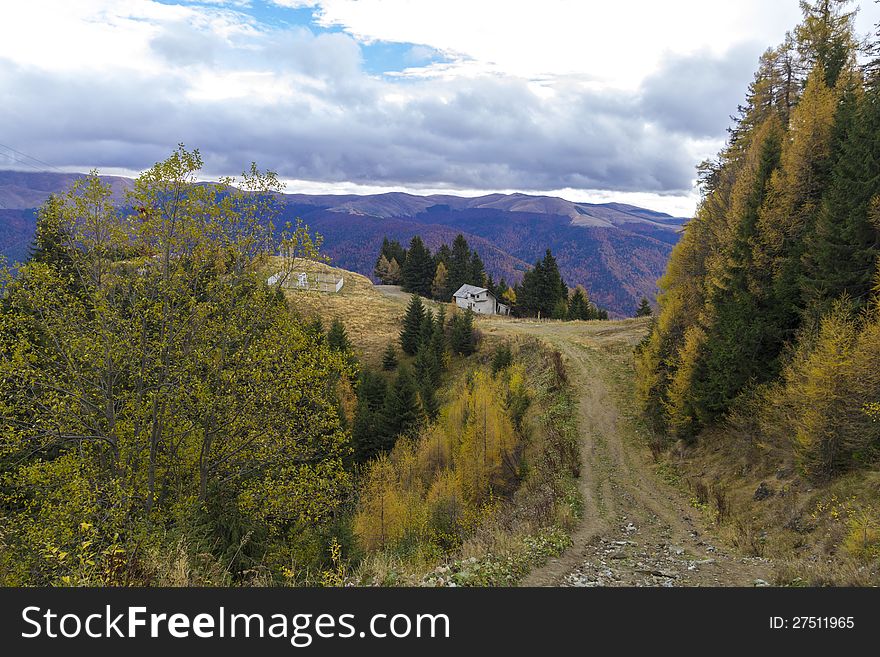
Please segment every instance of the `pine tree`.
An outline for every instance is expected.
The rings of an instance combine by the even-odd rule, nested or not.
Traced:
[[[485,284],[486,273],[484,265],[477,251],[473,250],[471,253],[471,258],[469,268],[469,280],[473,282],[471,284],[482,288]]]
[[[330,348],[339,351],[348,352],[353,348],[349,339],[344,325],[339,318],[335,318],[331,324],[330,329],[327,334],[327,343]]]
[[[389,371],[393,370],[397,367],[398,363],[397,353],[393,343],[389,343],[383,355],[382,366],[384,370]]]
[[[582,286],[578,285],[573,294],[569,303],[568,320],[589,320],[594,318],[591,305],[585,290]]]
[[[439,387],[440,379],[440,365],[437,360],[435,353],[431,348],[430,343],[425,343],[420,347],[413,363],[413,367],[415,376],[420,385],[427,385],[433,388]]]
[[[401,273],[401,285],[404,291],[413,293],[429,298],[431,294],[431,288],[435,273],[433,260],[429,251],[424,245],[420,237],[415,235],[411,241]]]
[[[472,261],[469,247],[464,235],[460,234],[454,239],[448,263],[448,289],[451,294],[456,292],[463,284],[470,284],[477,285],[477,282],[471,280],[470,271]]]
[[[435,388],[432,384],[423,382],[419,388],[419,400],[424,413],[429,421],[434,421],[439,414],[440,406],[436,393]]]
[[[441,306],[438,312],[437,318],[434,327],[434,332],[431,337],[430,346],[436,360],[441,370],[445,367],[445,361],[447,344],[446,333],[446,311],[445,306]]]
[[[450,345],[453,352],[466,356],[473,354],[476,348],[476,338],[473,327],[474,317],[474,313],[470,308],[462,312],[458,312],[453,316],[450,337]]]
[[[416,294],[413,294],[407,309],[400,335],[400,342],[402,350],[409,355],[415,355],[420,345],[422,324],[425,318],[425,309],[420,297]]]
[[[383,450],[390,450],[399,436],[414,436],[421,424],[423,415],[416,383],[410,371],[406,366],[402,366],[395,381],[386,396],[380,420],[382,446]]]
[[[836,85],[838,78],[845,69],[854,65],[854,59],[857,47],[853,31],[853,24],[856,11],[844,11],[852,0],[821,0],[811,3],[806,0],[801,0],[800,4],[804,17],[803,22],[795,29],[795,37],[803,68],[807,71],[820,70],[828,86],[832,88]]]
[[[804,258],[803,295],[819,316],[827,312],[834,301],[845,294],[855,309],[867,305],[880,246],[880,235],[869,215],[870,202],[880,191],[880,90],[869,90],[858,102],[855,94],[847,94],[838,108],[836,126],[840,133],[838,155],[833,166],[830,183],[824,195],[813,235],[809,236]]]
[[[551,318],[558,320],[566,320],[569,316],[569,311],[568,304],[565,298],[560,297],[557,301],[551,313]]]
[[[419,347],[429,344],[435,329],[435,325],[434,316],[431,310],[426,308],[424,314],[419,333]]]
[[[635,317],[642,317],[651,316],[653,312],[649,302],[646,297],[642,297],[642,298],[636,310]]]
[[[363,462],[376,456],[383,448],[383,442],[381,434],[381,414],[384,408],[388,387],[383,377],[366,369],[361,376],[357,392],[357,403],[352,431],[352,439],[354,450],[354,458],[356,462]]]
[[[560,300],[566,302],[568,295],[568,290],[561,276],[557,263],[550,250],[547,249],[544,258],[536,263],[533,268],[525,273],[519,289],[516,293],[516,297],[518,305],[524,314],[531,316],[551,317],[555,311],[561,311]]]

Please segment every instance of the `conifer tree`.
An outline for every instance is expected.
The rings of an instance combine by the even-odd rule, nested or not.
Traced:
[[[414,436],[422,422],[423,412],[419,398],[418,389],[416,382],[408,367],[401,366],[396,379],[389,389],[383,408],[380,422],[382,445],[382,449],[387,450],[392,448],[399,436]]]
[[[470,284],[480,287],[484,287],[486,275],[484,265],[477,251],[472,250],[469,268],[469,280],[473,282]]]
[[[426,297],[430,297],[435,273],[433,258],[419,236],[414,236],[411,241],[401,273],[401,285],[404,291],[411,292]]]
[[[437,318],[435,322],[433,335],[431,337],[430,346],[436,360],[441,370],[445,367],[445,360],[447,344],[446,331],[446,311],[445,306],[441,306],[438,312]]]
[[[865,307],[868,301],[880,245],[880,235],[869,214],[871,201],[880,191],[880,90],[874,89],[865,93],[858,104],[854,94],[847,94],[838,109],[836,124],[841,133],[839,152],[832,169],[831,180],[825,193],[814,233],[809,237],[804,259],[804,299],[813,306],[818,315],[828,311],[835,300],[845,295],[854,308]]]
[[[468,309],[463,312],[457,312],[452,318],[452,324],[450,334],[450,345],[453,352],[466,356],[473,354],[476,348],[476,338],[473,327],[474,315],[472,309]]]
[[[425,308],[424,315],[420,328],[419,335],[419,347],[429,344],[435,329],[435,324],[433,312],[429,309]]]
[[[478,285],[477,281],[471,281],[471,258],[470,249],[466,240],[461,233],[454,239],[448,263],[448,289],[452,295],[464,284]]]
[[[384,370],[389,371],[394,370],[398,364],[398,359],[396,350],[393,343],[389,343],[384,353],[383,352],[382,366]]]
[[[363,462],[375,456],[384,448],[381,431],[381,414],[383,410],[388,387],[383,377],[366,369],[361,376],[357,392],[357,403],[352,431],[352,439],[354,451],[354,458],[356,462]]]
[[[339,351],[348,352],[353,348],[349,339],[344,325],[339,318],[335,317],[327,334],[327,343],[330,348]]]
[[[642,298],[636,310],[635,316],[640,317],[651,316],[653,312],[647,298],[643,297]]]
[[[414,293],[411,298],[404,318],[403,325],[400,335],[400,342],[402,350],[409,355],[415,355],[420,345],[422,325],[425,318],[425,309],[420,297]]]

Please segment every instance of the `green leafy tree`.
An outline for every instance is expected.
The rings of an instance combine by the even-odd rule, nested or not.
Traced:
[[[36,259],[22,267],[16,279],[3,281],[4,302],[0,311],[0,454],[4,548],[16,568],[2,575],[4,583],[53,584],[143,582],[145,549],[160,554],[173,552],[168,534],[185,535],[194,553],[228,555],[231,547],[214,539],[236,536],[218,523],[248,529],[268,569],[282,569],[272,555],[285,551],[277,542],[285,527],[318,526],[333,516],[351,484],[342,464],[351,449],[336,409],[335,384],[348,366],[339,355],[314,341],[262,274],[274,217],[279,215],[277,178],[252,168],[240,181],[222,180],[219,187],[199,184],[201,156],[182,148],[138,177],[128,200],[133,213],[114,208],[111,190],[94,174],[76,183],[71,191],[46,205],[44,213],[66,238],[72,269]],[[224,520],[211,512],[210,499],[218,490],[236,511]],[[203,534],[186,532],[199,523],[213,539],[201,544]],[[300,232],[296,247],[300,254],[309,243]],[[71,287],[61,279],[71,274],[76,280]]]

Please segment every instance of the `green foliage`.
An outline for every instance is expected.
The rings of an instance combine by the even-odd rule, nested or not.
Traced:
[[[651,316],[653,312],[649,302],[648,302],[647,298],[643,297],[642,298],[636,310],[635,315],[637,317],[646,317]]]
[[[64,257],[50,257],[46,247],[12,279],[4,273],[0,329],[0,513],[4,528],[4,550],[13,568],[3,573],[3,584],[153,583],[162,554],[179,554],[187,580],[221,582],[242,577],[257,562],[270,578],[281,572],[273,556],[282,552],[288,526],[305,523],[317,528],[332,516],[349,490],[349,476],[341,465],[351,449],[336,409],[335,384],[350,369],[346,361],[310,336],[259,272],[273,230],[264,223],[277,213],[277,179],[252,168],[239,182],[224,180],[219,188],[198,184],[199,153],[182,148],[138,178],[129,198],[132,213],[114,209],[109,188],[93,174],[43,208],[44,226],[51,226]],[[317,245],[300,227],[287,245],[300,256]],[[197,554],[212,554],[217,568],[202,570],[195,559]],[[212,494],[223,500],[224,513],[217,512]]]
[[[344,325],[340,319],[335,317],[327,334],[327,344],[331,349],[342,352],[349,352],[353,349]]]
[[[453,352],[465,356],[473,354],[476,349],[476,336],[473,325],[474,319],[474,314],[471,309],[467,309],[463,312],[457,312],[453,315],[451,320],[450,341],[450,346]]]
[[[357,391],[357,402],[352,430],[352,441],[354,452],[354,458],[356,462],[364,462],[378,455],[386,446],[382,430],[382,414],[384,409],[388,387],[385,379],[381,376],[368,370],[364,370],[361,375]]]
[[[403,290],[426,297],[430,297],[435,273],[435,266],[429,250],[425,246],[419,236],[414,236],[411,242],[401,269],[401,285]]]
[[[403,321],[403,325],[400,335],[400,342],[402,350],[407,354],[412,356],[416,354],[421,344],[422,334],[422,327],[426,314],[425,308],[420,298],[417,294],[413,294],[410,301]]]
[[[398,364],[398,359],[396,350],[393,343],[389,343],[383,354],[382,365],[383,370],[388,371],[394,370]]]
[[[424,413],[419,397],[417,383],[409,368],[405,366],[401,366],[398,372],[398,376],[390,387],[386,396],[379,423],[382,441],[381,448],[385,450],[390,450],[400,436],[411,436],[415,434],[423,423]]]
[[[666,274],[660,282],[659,314],[647,339],[636,349],[638,395],[654,431],[686,439],[696,438],[704,428],[717,424],[740,399],[753,411],[759,443],[787,446],[810,479],[821,480],[877,460],[879,442],[876,424],[867,411],[878,398],[876,278],[880,237],[875,213],[880,193],[880,117],[875,86],[865,86],[855,64],[856,47],[847,2],[834,0],[801,4],[805,19],[786,43],[765,53],[729,142],[716,161],[705,165],[701,174],[704,195],[697,214],[673,252]]]
[[[536,263],[533,268],[525,273],[521,284],[516,294],[517,303],[519,311],[527,316],[554,317],[554,310],[560,319],[567,317],[567,307],[564,312],[562,306],[566,304],[568,295],[568,290],[563,281],[559,271],[557,262],[548,248],[545,254],[544,258]]]
[[[513,362],[513,358],[512,351],[509,344],[505,343],[497,347],[494,353],[491,366],[493,374],[497,375],[501,371],[511,366]]]

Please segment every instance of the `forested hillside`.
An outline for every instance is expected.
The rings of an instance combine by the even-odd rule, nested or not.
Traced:
[[[338,267],[372,276],[375,254],[386,236],[405,244],[418,234],[433,251],[462,233],[479,253],[487,272],[496,280],[505,279],[513,286],[548,247],[556,254],[564,278],[574,286],[581,285],[590,291],[598,304],[617,316],[631,316],[642,297],[654,299],[657,279],[661,274],[686,219],[620,203],[595,204],[570,202],[560,198],[519,194],[494,194],[472,198],[448,195],[419,196],[401,193],[366,195],[280,194],[278,226],[301,219],[324,236],[324,251]],[[62,193],[71,183],[84,177],[80,174],[0,171],[0,253],[14,261],[26,259],[26,249],[33,237],[35,209],[52,193]],[[134,182],[120,177],[102,176],[102,180],[111,187],[111,198],[118,204],[126,203],[125,192]]]
[[[865,53],[853,31],[852,5],[844,0],[823,0],[814,3],[802,2],[804,18],[782,44],[765,52],[724,150],[701,167],[702,200],[695,219],[687,227],[660,283],[659,316],[637,355],[641,403],[657,434],[695,444],[707,441],[748,444],[779,467],[782,480],[789,464],[812,484],[828,482],[846,473],[875,469],[880,441],[877,403],[880,398],[880,284],[876,261],[880,248],[880,77],[877,35]],[[851,502],[870,519],[859,549],[877,550],[877,508],[869,501]]]
[[[414,295],[405,321],[397,325],[371,284],[350,279],[341,295],[289,291],[267,283],[267,272],[290,274],[305,260],[321,268],[320,239],[299,223],[277,236],[273,222],[281,217],[276,176],[251,168],[240,181],[198,184],[201,156],[182,148],[137,178],[122,209],[98,174],[78,179],[67,193],[49,198],[39,212],[35,240],[26,262],[0,274],[0,585],[155,585],[416,583],[441,563],[456,563],[463,549],[481,558],[454,566],[458,583],[510,584],[533,564],[562,549],[578,503],[570,494],[578,463],[565,367],[537,344],[484,344],[470,313],[440,306],[436,314]],[[302,296],[321,297],[351,317],[378,313],[385,322],[363,328],[382,340],[382,370],[369,368],[380,356],[356,349],[339,314],[318,311]]]

